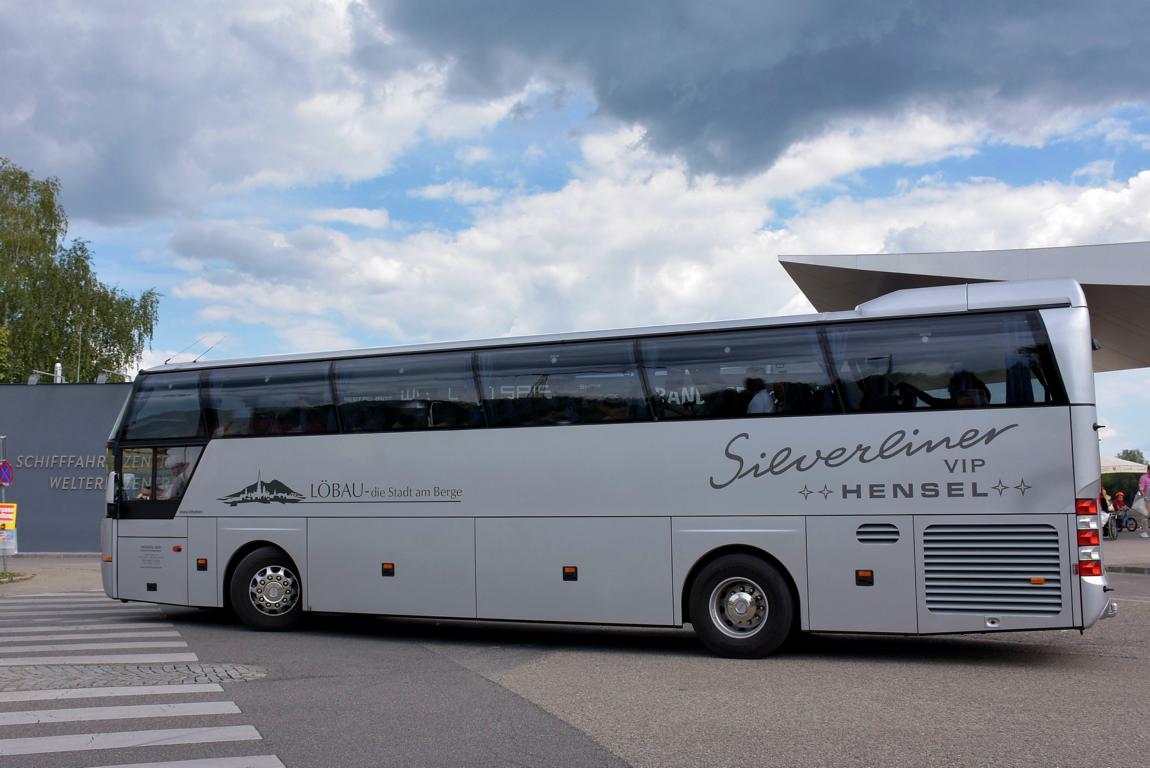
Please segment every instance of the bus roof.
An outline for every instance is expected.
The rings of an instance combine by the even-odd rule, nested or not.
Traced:
[[[144,370],[144,374],[276,363],[339,359],[440,351],[465,350],[547,343],[559,343],[707,331],[735,330],[754,327],[791,325],[892,317],[938,314],[1017,308],[1086,306],[1084,293],[1076,280],[1065,278],[1018,281],[973,283],[898,290],[859,305],[852,311],[618,329],[382,347],[326,352],[273,355],[200,362],[171,363]]]

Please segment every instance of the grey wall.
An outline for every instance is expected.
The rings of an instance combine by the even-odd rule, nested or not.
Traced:
[[[131,384],[42,384],[33,386],[0,384],[0,433],[7,436],[6,453],[15,470],[14,484],[6,490],[6,501],[19,503],[17,523],[19,551],[23,553],[42,552],[99,552],[99,523],[104,514],[104,495],[106,443],[109,432],[130,391]]]

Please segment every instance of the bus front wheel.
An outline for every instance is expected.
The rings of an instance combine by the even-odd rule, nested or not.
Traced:
[[[762,658],[777,650],[787,639],[793,623],[794,605],[786,580],[778,570],[763,560],[750,555],[739,554],[721,557],[705,566],[694,580],[689,597],[690,618],[695,631],[705,647],[717,655],[730,658]]]
[[[301,586],[294,564],[285,553],[275,547],[263,547],[246,555],[236,567],[229,586],[231,604],[237,616],[245,624],[257,630],[284,630],[292,628],[299,622],[302,613]]]

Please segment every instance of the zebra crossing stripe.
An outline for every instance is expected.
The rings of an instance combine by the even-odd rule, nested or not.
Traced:
[[[91,698],[102,698],[136,696],[198,694],[205,693],[220,693],[224,690],[218,683],[208,684],[168,684],[129,686],[119,686],[84,688],[47,689],[24,691],[0,692],[0,703],[11,703],[37,701],[52,701]]]
[[[125,622],[114,622],[109,621],[92,624],[35,625],[28,626],[0,627],[0,635],[10,633],[66,632],[95,631],[109,629],[121,630],[126,629],[147,629],[170,628],[174,627],[173,623],[163,622],[141,622],[137,623]],[[0,637],[0,642],[8,638]]]
[[[99,768],[285,768],[284,764],[274,755],[235,757],[141,763],[96,767]]]
[[[69,592],[50,592],[22,594],[14,597],[11,599],[30,598],[55,597],[67,597],[106,596],[102,588],[94,588],[90,589],[80,590]]]
[[[0,756],[9,756],[141,747],[261,740],[262,736],[252,725],[228,726],[79,734],[73,735],[0,739]]]
[[[45,645],[43,644],[0,647],[0,658],[9,653],[46,652],[59,652],[97,650],[117,650],[151,648],[187,648],[187,643],[183,641],[141,641],[139,642],[78,643]]]
[[[12,649],[3,645],[4,643],[21,642],[35,642],[85,640],[163,638],[180,637],[179,632],[174,630],[167,631],[162,630],[158,631],[94,632],[58,634],[0,636],[0,652]]]
[[[212,702],[177,703],[142,705],[87,707],[40,710],[0,713],[0,727],[4,726],[127,719],[137,719],[167,717],[240,714],[239,708],[232,701],[216,701]]]
[[[47,616],[61,617],[76,615],[99,615],[138,614],[159,611],[155,606],[111,605],[107,607],[91,607],[59,611],[37,610],[26,611],[22,610],[6,610],[0,609],[0,618],[5,620],[20,617]]]
[[[15,604],[0,600],[0,614],[5,614],[21,610],[58,610],[62,613],[69,612],[74,609],[93,610],[104,608],[151,607],[143,605],[104,600],[92,600],[81,602],[45,602],[41,601]]]
[[[35,666],[59,664],[68,665],[85,664],[160,663],[195,662],[199,659],[194,653],[162,653],[158,654],[117,654],[95,655],[61,656],[29,657],[0,659],[0,667],[9,666]]]
[[[148,620],[152,618],[162,621],[167,618],[162,612],[158,611],[150,614],[139,612],[132,614],[106,614],[102,616],[81,616],[73,617],[54,615],[49,617],[31,618],[0,618],[0,631],[13,631],[13,626],[17,630],[22,626],[36,627],[52,623],[67,624],[98,623],[106,625],[134,621]]]
[[[32,596],[13,596],[0,599],[0,605],[10,605],[19,604],[24,605],[33,604],[56,605],[74,602],[84,604],[108,602],[113,600],[103,595],[91,595],[71,594],[73,595],[47,596],[36,597]]]

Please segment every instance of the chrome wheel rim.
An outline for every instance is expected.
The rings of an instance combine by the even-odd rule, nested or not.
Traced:
[[[710,617],[714,626],[730,638],[744,639],[755,635],[762,629],[769,614],[769,605],[765,593],[759,585],[750,579],[742,578],[729,578],[722,581],[714,588],[708,601]]]
[[[268,616],[280,616],[292,610],[298,601],[299,595],[298,582],[294,574],[286,567],[279,565],[270,565],[262,568],[254,574],[249,585],[249,598],[253,607],[261,613]]]

